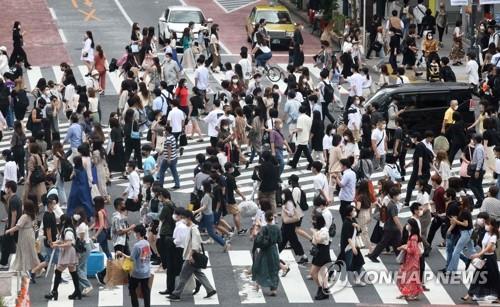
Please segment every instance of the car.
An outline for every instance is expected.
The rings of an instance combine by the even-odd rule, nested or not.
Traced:
[[[284,47],[288,47],[293,37],[296,26],[292,21],[289,11],[285,6],[279,5],[258,5],[252,9],[245,26],[248,39],[251,43],[253,40],[253,33],[255,25],[259,20],[264,19],[266,20],[265,28],[270,37],[270,45],[279,45]]]
[[[213,22],[212,18],[206,18],[203,13],[202,10],[197,7],[191,6],[169,6],[159,18],[158,27],[158,34],[160,43],[164,44],[165,40],[170,38],[172,32],[175,32],[178,38],[177,45],[180,45],[180,39],[185,28],[188,27],[190,22],[194,22],[194,27],[193,32],[196,39],[202,26]]]
[[[416,131],[422,133],[428,130],[434,131],[435,135],[439,135],[441,130],[444,114],[448,107],[451,100],[454,99],[458,100],[459,106],[457,111],[461,113],[466,126],[475,122],[475,113],[480,99],[473,94],[473,89],[470,84],[457,82],[449,83],[436,83],[418,83],[399,85],[394,85],[383,87],[378,91],[367,101],[366,105],[378,104],[380,113],[387,114],[389,105],[393,99],[399,101],[399,109],[406,108],[400,115],[408,131]]]

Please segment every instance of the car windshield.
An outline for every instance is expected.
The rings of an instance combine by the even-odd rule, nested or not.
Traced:
[[[196,24],[201,24],[203,21],[203,17],[200,11],[171,11],[169,15],[169,19],[168,21],[172,23],[186,23],[193,22]]]
[[[265,19],[267,23],[272,24],[291,24],[292,22],[289,13],[285,11],[258,11],[255,16],[255,20],[258,21],[262,19]]]
[[[374,96],[373,96],[368,100],[367,105],[371,105],[375,102],[379,103],[384,100],[386,96],[394,90],[393,88],[383,88],[376,92]]]

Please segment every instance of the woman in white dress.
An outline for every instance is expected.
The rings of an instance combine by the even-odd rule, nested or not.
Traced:
[[[94,49],[95,45],[94,44],[93,35],[91,31],[86,31],[84,37],[84,45],[81,52],[81,59],[84,63],[87,68],[88,68],[88,72],[87,77],[91,75],[91,73],[94,68]]]
[[[194,56],[192,50],[192,39],[190,30],[189,26],[184,29],[183,35],[181,39],[181,43],[183,47],[183,51],[182,64],[184,69],[193,70],[194,70],[195,66],[195,61]]]

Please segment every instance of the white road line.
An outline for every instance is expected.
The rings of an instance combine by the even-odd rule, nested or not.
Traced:
[[[52,69],[55,76],[55,80],[54,80],[56,84],[60,84],[63,76],[63,72],[61,70],[60,66],[52,66]]]
[[[262,289],[255,291],[251,277],[244,272],[240,270],[236,270],[236,274],[241,274],[235,278],[241,278],[241,282],[238,283],[239,289],[239,294],[242,304],[265,304],[266,302]],[[228,251],[232,267],[240,267],[242,270],[246,266],[249,270],[253,263],[250,251],[248,250],[241,250],[237,251]],[[233,272],[235,271],[233,268]]]
[[[426,261],[425,266],[425,270],[424,274],[428,274],[426,275],[432,280],[425,284],[429,291],[424,292],[424,293],[428,300],[430,304],[435,305],[433,304],[440,305],[454,305],[455,303],[453,299],[449,295],[446,290],[437,278],[430,267]]]
[[[53,8],[49,8],[49,11],[53,20],[57,20],[57,17],[55,12]]]
[[[119,94],[121,90],[121,83],[123,79],[119,76],[119,72],[120,71],[116,70],[113,72],[107,72],[106,76],[107,75],[111,81],[111,84],[116,94],[119,95]],[[109,65],[106,60],[106,67],[109,67]]]
[[[123,306],[124,302],[123,301],[123,296],[124,286],[120,285],[112,288],[100,288],[98,292],[98,305],[96,306]]]
[[[123,7],[119,0],[114,0],[114,1],[118,8],[121,12],[124,17],[131,27],[133,23],[133,22]]]
[[[158,306],[166,306],[170,305],[170,301],[163,296],[158,294],[159,291],[164,291],[166,288],[166,273],[164,272],[155,272],[153,271],[157,268],[153,266],[151,271],[152,271],[154,275],[154,278],[151,290],[151,305]]]
[[[360,303],[360,302],[353,288],[352,287],[348,287],[340,288],[344,286],[342,285],[338,284],[337,288],[337,284],[329,290],[332,294],[332,296],[336,303],[351,303],[356,304]],[[333,250],[330,250],[330,254],[332,260],[337,258]],[[347,281],[347,286],[349,283],[349,281]]]
[[[381,283],[376,282],[373,285],[381,299],[383,304],[409,304],[404,300],[395,298],[400,295],[400,291],[396,285],[392,283]],[[368,254],[368,250],[361,250],[363,255],[366,260],[364,266],[365,271],[384,272],[388,271],[384,264],[382,262],[378,263],[373,262],[367,258],[366,259],[366,254]]]
[[[280,258],[288,263],[290,270],[286,277],[280,277],[280,281],[288,299],[289,303],[312,303],[313,301],[310,294],[308,289],[304,281],[300,272],[299,267],[297,263],[291,250],[283,250],[280,255]]]
[[[71,307],[74,305],[74,301],[68,299],[68,296],[72,294],[74,290],[74,288],[72,280],[68,272],[68,274],[62,274],[63,278],[69,282],[65,283],[61,282],[59,285],[58,290],[58,300],[56,301],[50,300],[52,301],[48,301],[47,307]],[[55,275],[53,275],[50,291],[52,290],[53,284],[53,280]]]
[[[29,83],[29,91],[31,91],[35,88],[37,83],[39,79],[43,77],[41,72],[41,68],[38,66],[33,66],[31,70],[27,70],[27,74]]]
[[[62,42],[66,44],[67,43],[67,39],[62,29],[58,29],[59,34],[61,38]]]

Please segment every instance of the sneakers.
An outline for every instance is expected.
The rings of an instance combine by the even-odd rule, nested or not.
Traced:
[[[203,298],[209,298],[216,294],[216,290],[211,290],[213,291],[208,292],[206,296]]]
[[[247,231],[248,230],[243,228],[238,231],[238,235],[240,235],[241,236],[246,234]]]
[[[82,290],[82,294],[83,296],[87,296],[93,289],[93,287],[91,286],[89,287],[87,287]]]
[[[95,276],[96,279],[99,284],[99,285],[104,286],[105,286],[104,278],[98,273],[96,273]]]
[[[308,263],[308,258],[305,256],[304,256],[300,258],[301,259],[296,262],[301,265]]]
[[[368,254],[367,257],[368,258],[373,262],[375,263],[379,263],[380,261],[377,259],[378,258],[370,254]]]
[[[231,244],[226,242],[226,244],[224,246],[224,252],[228,252],[231,248]]]

